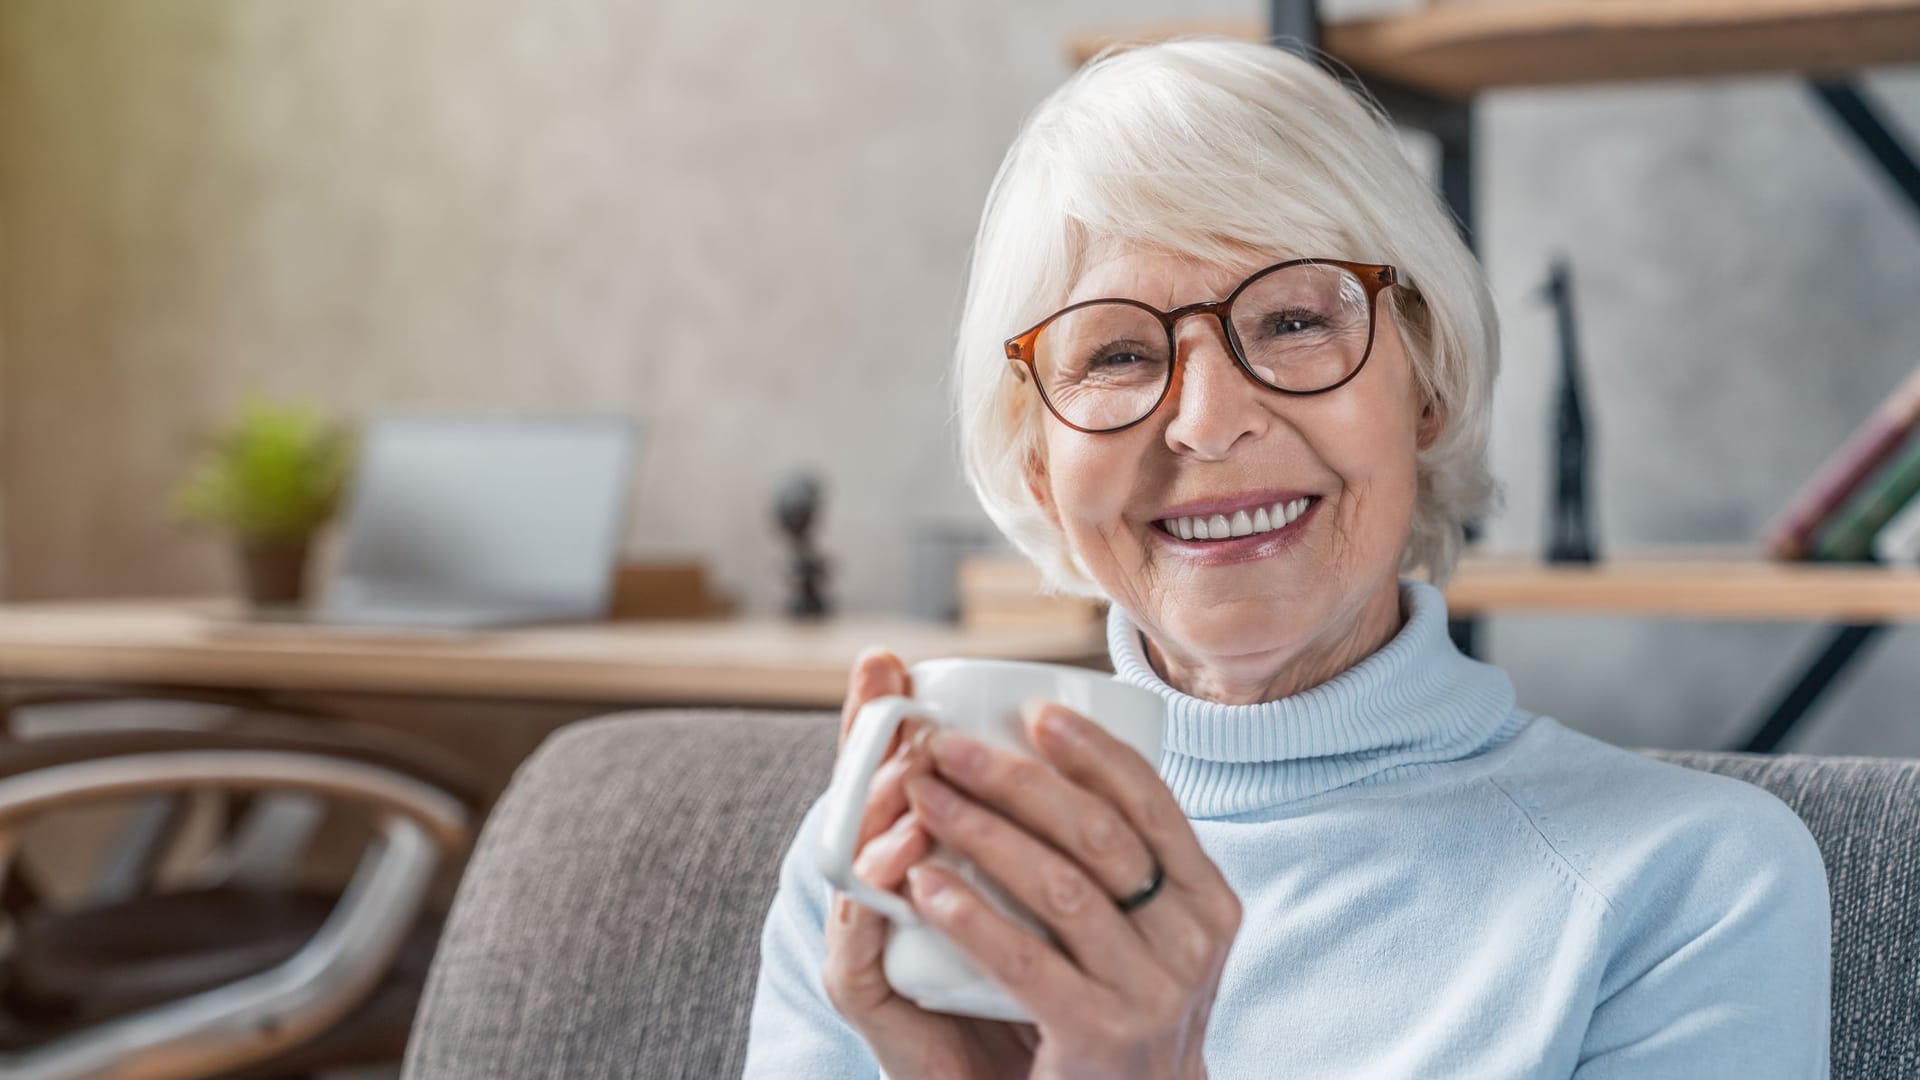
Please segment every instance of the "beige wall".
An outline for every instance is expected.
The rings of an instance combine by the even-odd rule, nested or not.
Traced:
[[[906,594],[906,537],[916,515],[981,521],[955,471],[940,385],[972,228],[991,173],[1023,113],[1067,72],[1059,46],[1072,28],[1163,12],[1164,4],[827,0],[800,5],[611,0],[258,3],[247,0],[8,0],[0,9],[0,213],[12,236],[3,264],[10,370],[3,400],[6,582],[13,597],[202,590],[227,582],[223,546],[167,521],[166,498],[200,431],[251,389],[312,398],[354,416],[382,407],[621,409],[648,425],[633,501],[630,547],[639,552],[699,552],[755,607],[778,604],[784,570],[767,503],[782,474],[798,464],[820,467],[831,481],[823,539],[840,566],[836,592],[850,607],[899,605]]]
[[[8,320],[7,296],[9,291],[6,287],[4,273],[7,266],[5,225],[4,218],[0,216],[0,462],[4,462],[7,447],[6,428],[8,377],[8,361],[6,344]],[[8,530],[6,490],[4,484],[4,468],[0,466],[0,598],[7,596],[7,534]],[[4,155],[4,144],[0,144],[0,155]]]
[[[908,520],[923,515],[979,520],[954,470],[940,383],[969,239],[990,174],[1022,115],[1066,73],[1059,42],[1088,25],[1259,11],[1245,0],[821,0],[803,5],[611,0],[0,0],[0,571],[11,596],[197,590],[226,583],[220,544],[167,523],[164,502],[198,431],[249,389],[310,396],[356,416],[376,407],[622,408],[652,425],[634,493],[633,549],[700,552],[760,611],[778,604],[784,571],[766,500],[789,465],[815,464],[833,479],[824,540],[841,567],[836,592],[853,608],[904,602]],[[1491,94],[1479,114],[1482,248],[1506,325],[1492,459],[1510,504],[1488,533],[1501,548],[1539,550],[1544,523],[1554,347],[1550,315],[1532,298],[1555,251],[1572,254],[1595,429],[1595,499],[1606,548],[1750,542],[1788,494],[1911,367],[1920,333],[1920,238],[1909,210],[1789,78]],[[1818,640],[1818,627],[1524,616],[1495,620],[1488,640],[1530,706],[1622,743],[1710,746],[1729,741]],[[1829,752],[1920,753],[1920,632],[1889,634],[1800,746]],[[1868,87],[1904,132],[1920,139],[1920,71],[1875,72]]]

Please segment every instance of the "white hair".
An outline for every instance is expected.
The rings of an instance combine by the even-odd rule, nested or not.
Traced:
[[[1244,261],[1249,250],[1284,258],[1322,257],[1394,264],[1415,287],[1387,290],[1388,308],[1405,341],[1417,384],[1442,422],[1441,433],[1418,457],[1416,504],[1400,568],[1444,583],[1457,561],[1464,523],[1490,511],[1499,492],[1485,465],[1492,385],[1499,364],[1497,318],[1485,278],[1443,202],[1403,153],[1385,112],[1312,62],[1278,48],[1220,38],[1196,37],[1101,54],[1041,103],[1018,133],[992,184],[974,246],[953,371],[961,455],[968,481],[995,525],[1041,570],[1047,591],[1100,598],[1105,595],[1028,489],[1027,464],[1042,454],[1044,411],[1030,384],[1010,376],[1003,341],[1062,307],[1094,244],[1114,243],[1225,263]]]

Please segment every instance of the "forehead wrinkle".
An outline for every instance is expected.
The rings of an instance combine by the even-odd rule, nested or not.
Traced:
[[[1068,304],[1096,298],[1131,298],[1170,311],[1190,303],[1222,299],[1250,273],[1275,261],[1253,253],[1232,264],[1209,261],[1188,254],[1108,247],[1106,251],[1093,250],[1068,293]],[[1104,280],[1100,273],[1117,262],[1126,262],[1125,270],[1111,280]],[[1197,278],[1206,284],[1193,290],[1190,298],[1181,291]],[[1150,282],[1159,282],[1160,288],[1149,287]],[[1104,281],[1096,287],[1088,284],[1093,281]]]

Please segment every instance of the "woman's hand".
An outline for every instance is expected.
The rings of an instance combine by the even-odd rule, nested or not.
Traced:
[[[1029,736],[1046,760],[1007,753],[909,720],[874,778],[862,822],[855,873],[877,889],[896,890],[911,876],[910,898],[923,917],[949,937],[1036,1018],[1034,1026],[931,1013],[893,992],[882,971],[887,920],[841,895],[835,895],[826,930],[825,988],[833,1005],[865,1039],[886,1074],[899,1080],[921,1077],[1111,1077],[1204,1078],[1202,1051],[1206,1021],[1241,913],[1236,896],[1199,846],[1184,815],[1150,763],[1100,728],[1063,706],[1049,705],[1028,719]],[[1039,919],[1055,940],[1047,941],[1007,919],[962,881],[925,860],[936,838],[972,861]],[[912,692],[905,666],[889,653],[869,653],[857,661],[842,717],[841,740],[861,706],[875,697]],[[1152,879],[1157,865],[1165,876],[1159,892],[1134,913],[1121,912],[1116,900],[1136,893]]]
[[[1027,718],[1028,735],[1045,761],[1005,752],[947,730],[923,739],[938,775],[913,767],[897,772],[909,802],[914,840],[897,840],[884,864],[888,874],[918,860],[921,829],[967,858],[1035,915],[1055,939],[1049,943],[1002,915],[962,880],[930,863],[911,866],[909,895],[916,909],[1001,984],[1035,1019],[1039,1037],[1031,1068],[1001,1076],[1204,1078],[1203,1042],[1208,1017],[1241,913],[1237,896],[1200,847],[1185,816],[1151,763],[1095,724],[1064,706],[1049,703]],[[1117,903],[1154,881],[1156,869],[1165,876],[1158,893],[1130,914]]]
[[[886,918],[836,893],[825,930],[826,957],[822,980],[831,1003],[863,1037],[887,1075],[897,1080],[921,1078],[999,1078],[1025,1076],[1031,1071],[1036,1034],[1031,1026],[931,1013],[893,992],[881,969],[887,926]],[[908,720],[872,781],[859,835],[854,873],[876,889],[899,890],[910,867],[927,857],[931,839],[917,816],[909,811],[905,787],[910,778],[932,774],[932,762],[922,741],[927,729],[919,721]],[[911,694],[910,678],[901,660],[889,653],[870,650],[856,661],[843,711],[840,734],[842,744],[860,707],[876,697]]]

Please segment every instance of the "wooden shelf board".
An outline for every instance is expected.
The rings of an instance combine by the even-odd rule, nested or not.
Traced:
[[[1484,1],[1423,7],[1405,13],[1331,23],[1323,27],[1322,49],[1366,76],[1382,77],[1451,97],[1465,97],[1484,89],[1750,74],[1841,74],[1869,67],[1920,62],[1920,0],[1537,0],[1525,3]],[[1081,64],[1108,44],[1149,42],[1189,33],[1224,34],[1249,40],[1266,40],[1263,22],[1245,20],[1164,24],[1114,32],[1089,32],[1070,38],[1069,52]]]
[[[1747,546],[1693,544],[1635,549],[1593,566],[1546,564],[1533,555],[1475,552],[1467,556],[1446,591],[1452,614],[1487,615],[1511,612],[1594,614],[1678,618],[1817,621],[1920,621],[1920,571],[1861,564],[1782,563],[1761,559]],[[963,570],[964,579],[994,584],[997,599],[1009,610],[1022,594],[1039,606],[1039,573],[1024,557],[1013,555],[974,558]]]
[[[1656,553],[1616,558],[1593,566],[1549,565],[1531,557],[1475,555],[1467,557],[1446,590],[1451,615],[1483,615],[1522,612],[1625,615],[1662,618],[1874,622],[1920,622],[1920,570],[1865,565],[1768,562],[1756,558]]]

